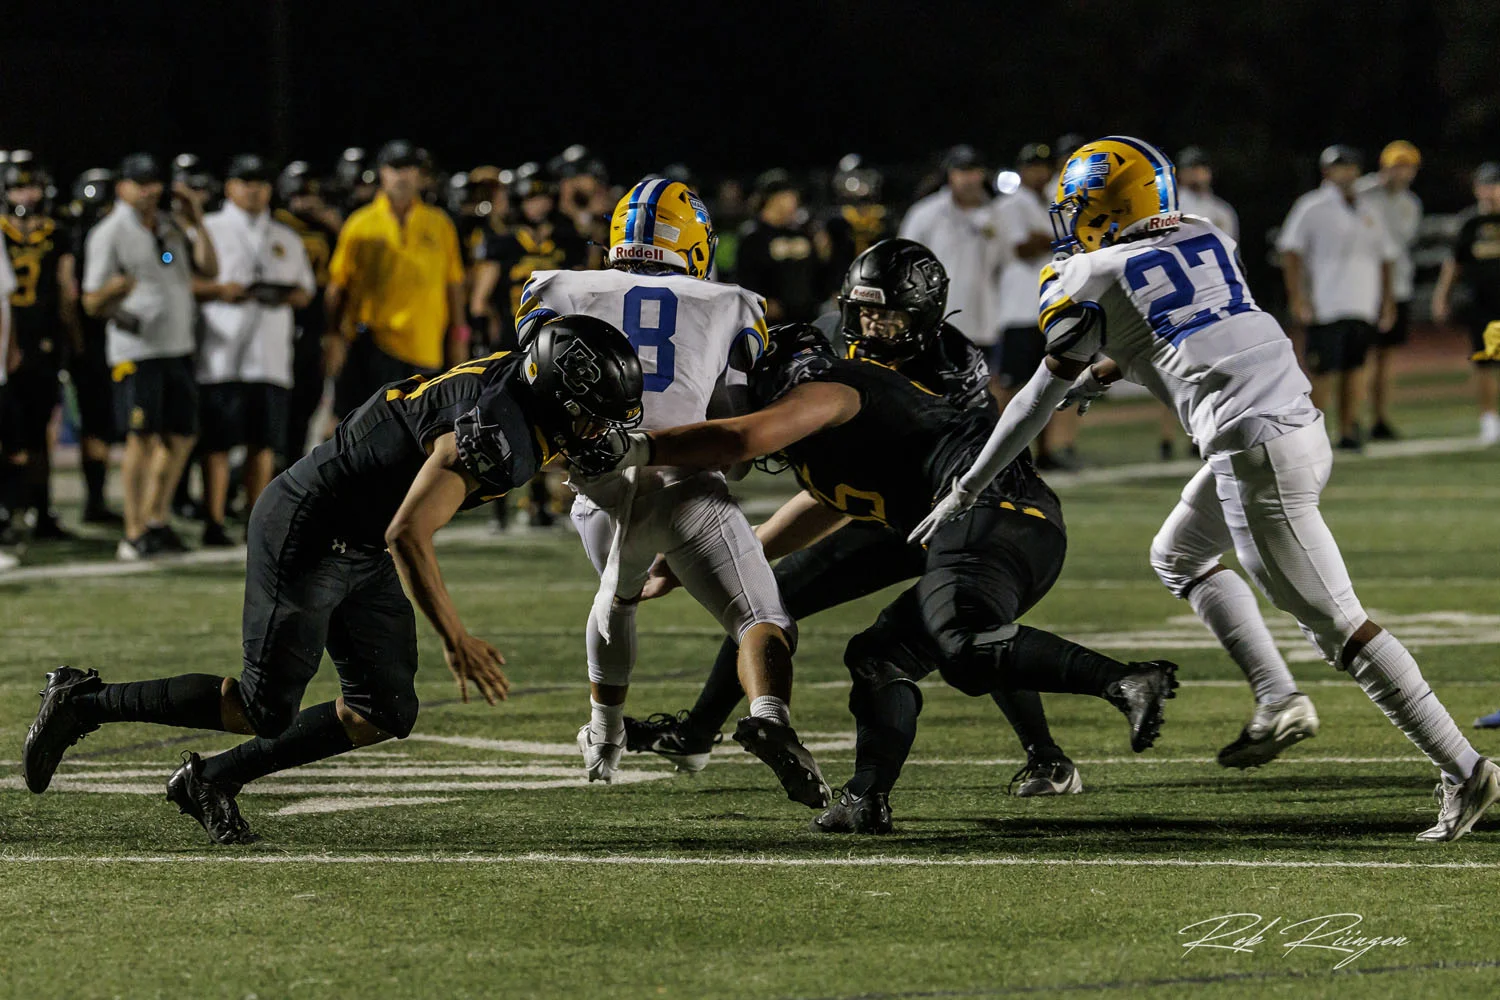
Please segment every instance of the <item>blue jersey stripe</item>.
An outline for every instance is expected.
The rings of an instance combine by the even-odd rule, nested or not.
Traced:
[[[1150,144],[1128,136],[1117,135],[1106,137],[1106,141],[1115,141],[1128,146],[1145,156],[1154,169],[1159,199],[1159,211],[1164,213],[1177,210],[1177,198],[1170,160],[1158,149]]]

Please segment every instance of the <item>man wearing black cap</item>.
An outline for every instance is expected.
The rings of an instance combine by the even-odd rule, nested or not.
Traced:
[[[1478,392],[1480,443],[1489,447],[1500,443],[1500,163],[1486,161],[1475,170],[1472,181],[1476,207],[1460,228],[1449,258],[1445,261],[1432,301],[1433,320],[1443,325],[1455,316],[1450,302],[1454,284],[1461,283],[1469,292],[1467,308],[1457,317],[1469,331]],[[1483,719],[1484,728],[1500,728],[1500,711]]]
[[[226,175],[224,208],[205,217],[205,225],[218,251],[218,274],[196,283],[195,290],[202,305],[203,333],[196,370],[202,391],[201,426],[207,516],[203,539],[204,546],[231,545],[224,526],[229,484],[229,450],[245,446],[244,485],[248,504],[252,506],[273,475],[276,455],[286,451],[286,420],[292,377],[294,310],[310,304],[316,288],[312,269],[301,239],[292,229],[270,218],[272,168],[259,154],[240,154],[232,159]]]
[[[1207,219],[1233,239],[1239,241],[1239,222],[1237,214],[1228,202],[1216,195],[1212,189],[1213,169],[1209,154],[1201,147],[1193,145],[1184,148],[1178,154],[1176,161],[1178,184],[1179,206],[1182,212]]]
[[[1339,448],[1358,451],[1363,446],[1357,420],[1363,402],[1365,358],[1378,330],[1389,330],[1396,320],[1392,278],[1398,251],[1377,211],[1355,192],[1360,173],[1360,153],[1348,146],[1332,145],[1320,154],[1323,185],[1299,198],[1288,215],[1277,241],[1292,320],[1306,328],[1306,361],[1312,384],[1312,402],[1327,413],[1333,387],[1337,384]]]
[[[111,366],[118,422],[127,435],[121,475],[125,498],[125,535],[116,551],[118,559],[136,560],[185,547],[167,523],[169,503],[197,435],[198,401],[192,360],[197,309],[192,290],[192,275],[212,276],[219,270],[213,242],[203,228],[202,196],[182,183],[174,183],[171,215],[160,211],[164,172],[153,155],[138,152],[124,158],[116,182],[116,207],[88,234],[82,301],[87,314],[107,318],[107,357]]]
[[[821,304],[831,290],[826,284],[824,261],[819,257],[802,212],[800,190],[786,170],[772,169],[757,178],[754,195],[757,215],[741,229],[735,278],[737,283],[765,297],[767,323],[811,322],[821,311]]]
[[[456,229],[444,211],[424,203],[421,196],[429,163],[425,152],[406,140],[393,140],[381,148],[378,158],[381,192],[374,201],[351,214],[342,229],[330,267],[330,283],[324,292],[329,314],[329,331],[325,341],[327,371],[337,376],[334,407],[337,416],[348,414],[378,388],[416,373],[433,374],[468,357],[470,334],[464,309],[464,271]]]
[[[990,350],[998,342],[999,326],[995,308],[997,278],[1006,256],[986,185],[986,162],[971,146],[961,145],[949,149],[940,162],[948,180],[944,187],[913,204],[900,225],[899,235],[926,245],[935,253],[950,276],[949,307],[954,313],[949,321],[979,347]]]

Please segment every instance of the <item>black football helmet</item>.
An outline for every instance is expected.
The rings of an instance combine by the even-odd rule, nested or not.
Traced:
[[[29,214],[51,215],[52,201],[56,195],[56,187],[48,170],[37,161],[30,150],[12,150],[0,176],[0,189],[7,191],[17,188],[38,187],[41,191],[41,198],[34,204],[30,205],[7,198],[10,213],[19,217]]]
[[[746,375],[752,399],[757,408],[768,405],[794,386],[798,380],[798,373],[804,371],[811,359],[823,359],[831,361],[837,357],[835,350],[820,330],[811,323],[801,322],[773,326],[767,331],[766,347]]]
[[[604,320],[577,314],[557,316],[534,321],[522,333],[526,356],[523,374],[533,393],[538,423],[552,444],[585,472],[591,471],[589,459],[596,450],[613,446],[620,433],[640,425],[642,415],[643,372],[633,347],[623,333]]]
[[[276,191],[283,204],[289,203],[293,198],[303,195],[320,195],[322,191],[322,182],[313,173],[310,164],[304,160],[294,160],[286,165],[276,179]]]
[[[942,264],[928,247],[910,239],[894,238],[874,244],[851,263],[838,298],[841,332],[852,355],[886,363],[898,363],[915,357],[935,342],[946,311],[949,278]],[[860,321],[860,306],[870,306],[907,313],[908,327],[897,336],[876,338],[864,335]]]

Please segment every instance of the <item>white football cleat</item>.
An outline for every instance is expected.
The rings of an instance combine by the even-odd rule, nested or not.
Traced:
[[[586,724],[578,731],[577,742],[584,759],[585,768],[590,782],[601,781],[611,784],[613,773],[618,769],[624,747],[618,744],[594,742],[590,724]]]
[[[1220,766],[1242,768],[1261,766],[1276,758],[1283,750],[1303,740],[1316,736],[1319,728],[1319,720],[1311,700],[1299,691],[1275,702],[1258,705],[1252,718],[1235,741],[1220,750],[1217,759]]]
[[[1473,773],[1463,784],[1454,784],[1440,779],[1435,793],[1442,804],[1437,824],[1417,835],[1417,842],[1430,843],[1452,842],[1464,836],[1491,805],[1500,800],[1500,767],[1488,758],[1482,758]]]

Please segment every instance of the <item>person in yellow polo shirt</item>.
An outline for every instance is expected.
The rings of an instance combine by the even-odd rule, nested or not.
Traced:
[[[470,331],[465,321],[462,259],[455,227],[444,212],[424,203],[420,196],[427,160],[426,153],[405,140],[393,140],[382,148],[378,157],[381,191],[374,201],[352,213],[343,227],[329,267],[330,281],[325,294],[329,315],[329,332],[325,339],[325,368],[336,380],[334,411],[340,418],[366,400],[378,387],[416,374],[434,374],[469,357]]]

